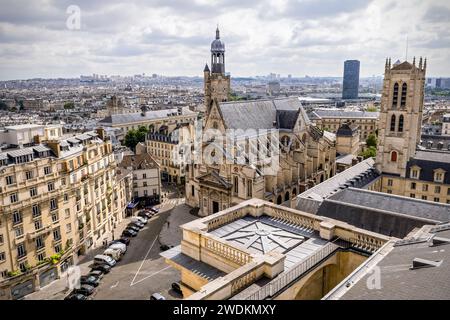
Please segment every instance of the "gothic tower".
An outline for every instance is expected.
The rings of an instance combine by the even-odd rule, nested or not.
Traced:
[[[426,58],[423,64],[421,57],[417,67],[415,57],[412,64],[406,61],[402,63],[398,62],[391,67],[391,60],[387,58],[385,66],[385,71],[381,101],[381,107],[379,119],[379,129],[378,146],[376,160],[376,167],[380,172],[405,177],[407,161],[415,154],[417,144],[420,142],[422,115],[423,110],[424,90],[426,67]]]
[[[223,41],[221,41],[218,27],[216,30],[216,38],[211,44],[211,72],[207,64],[206,65],[204,71],[204,87],[205,97],[206,117],[208,116],[211,105],[215,99],[219,102],[227,101],[230,93],[230,76],[225,74],[225,45]]]

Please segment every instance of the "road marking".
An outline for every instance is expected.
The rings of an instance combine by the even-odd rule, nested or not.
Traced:
[[[156,275],[157,274],[158,274],[163,271],[169,268],[171,268],[171,266],[167,266],[169,267],[166,267],[156,272],[155,272],[152,274],[136,282],[129,286],[135,285],[147,279]]]
[[[156,241],[158,237],[155,237],[155,238],[152,244],[146,254],[144,258],[141,263],[141,264],[134,277],[130,284],[131,287],[133,285],[135,280],[141,269],[148,256]]]
[[[118,280],[115,284],[110,287],[112,289],[118,286],[119,282]]]

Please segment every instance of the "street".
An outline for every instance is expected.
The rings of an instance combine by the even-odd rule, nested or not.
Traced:
[[[180,272],[169,266],[159,254],[161,244],[178,245],[181,239],[180,225],[197,218],[189,213],[190,208],[184,204],[184,197],[173,189],[169,189],[158,214],[152,217],[136,237],[132,238],[126,253],[111,271],[103,277],[95,292],[90,298],[94,300],[148,300],[151,294],[156,292],[161,293],[167,300],[182,299],[182,297],[171,289],[171,283],[180,281]],[[66,277],[62,275],[62,278],[55,281],[46,287],[25,297],[28,300],[61,300],[68,294]],[[103,252],[104,248],[96,248],[80,259],[78,265],[82,275],[88,274],[92,265],[94,256]],[[115,236],[119,236],[120,232],[129,222],[129,217],[120,224]]]

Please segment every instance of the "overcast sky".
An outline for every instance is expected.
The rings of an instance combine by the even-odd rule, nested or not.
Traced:
[[[423,56],[428,58],[428,76],[450,76],[450,0],[377,0],[373,1],[353,0],[138,0],[131,1],[105,0],[0,0],[0,79],[22,79],[36,77],[77,77],[82,74],[131,75],[141,73],[152,74],[202,76],[204,64],[210,60],[209,51],[217,23],[226,46],[226,70],[233,76],[265,75],[271,72],[296,76],[342,76],[344,59],[357,59],[361,61],[361,76],[382,75],[386,58],[405,60],[406,34],[409,38],[408,58]],[[79,30],[67,29],[67,7],[75,4],[81,9]]]

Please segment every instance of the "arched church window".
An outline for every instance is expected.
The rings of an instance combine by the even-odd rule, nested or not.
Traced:
[[[398,95],[399,87],[398,83],[395,83],[394,86],[393,93],[392,108],[396,108],[397,107]]]
[[[404,119],[403,115],[400,115],[399,118],[398,128],[398,132],[403,132],[403,127]]]
[[[213,127],[214,129],[218,129],[218,124],[215,120],[213,123]]]
[[[402,88],[401,96],[401,100],[400,104],[401,108],[405,107],[406,103],[407,91],[407,84],[405,83],[403,83]]]
[[[396,151],[392,151],[391,154],[391,162],[397,162],[397,153]]]
[[[393,115],[391,116],[390,131],[395,131],[396,117],[397,116]]]

